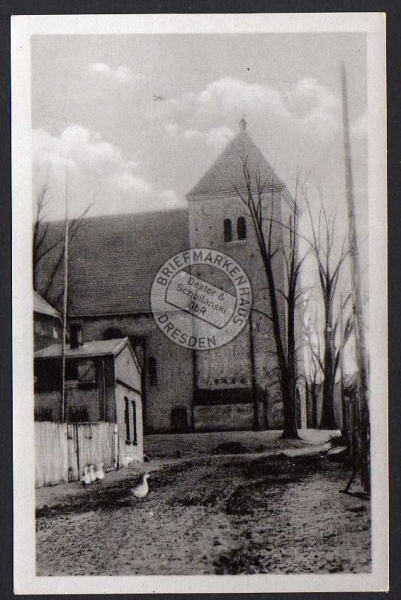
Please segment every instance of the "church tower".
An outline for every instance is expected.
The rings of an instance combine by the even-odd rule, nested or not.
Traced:
[[[278,386],[274,339],[270,320],[261,313],[269,313],[269,303],[266,278],[251,217],[241,197],[246,197],[247,189],[245,174],[249,175],[250,186],[253,191],[258,190],[258,183],[263,182],[263,204],[266,215],[274,204],[274,219],[280,221],[293,202],[284,184],[277,176],[268,162],[247,132],[247,124],[244,118],[240,122],[240,131],[206,173],[187,195],[189,218],[189,240],[191,248],[210,248],[230,256],[244,269],[251,283],[253,300],[253,309],[248,323],[237,337],[220,348],[194,353],[195,384],[193,414],[195,430],[274,429],[282,427],[282,406]],[[284,284],[284,265],[278,253],[274,264],[276,280],[282,288]],[[274,244],[279,245],[282,234],[282,227],[274,226],[272,235]],[[208,278],[201,268],[197,268],[195,273],[199,278]],[[283,326],[285,328],[284,303],[280,307]],[[209,281],[217,285],[218,281]]]

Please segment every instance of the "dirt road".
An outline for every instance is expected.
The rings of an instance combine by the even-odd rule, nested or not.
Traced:
[[[143,501],[134,501],[128,491],[138,480],[138,474],[127,473],[127,478],[114,483],[88,488],[84,495],[71,498],[69,503],[39,510],[37,521],[37,575],[164,575],[195,574],[368,572],[370,568],[370,529],[369,504],[365,501],[338,493],[347,480],[348,470],[319,457],[267,457],[251,455],[234,456],[207,456],[192,460],[185,460],[152,473],[150,478],[151,492]]]

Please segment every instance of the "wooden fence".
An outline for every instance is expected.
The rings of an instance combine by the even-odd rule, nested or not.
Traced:
[[[47,422],[35,422],[35,483],[36,487],[59,484],[63,482],[79,480],[83,474],[85,465],[103,462],[105,469],[118,468],[118,458],[119,454],[118,441],[118,426],[113,423],[104,422],[71,424]]]

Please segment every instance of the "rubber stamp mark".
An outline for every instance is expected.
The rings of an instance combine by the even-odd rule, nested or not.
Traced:
[[[177,254],[164,263],[155,276],[151,292],[151,301],[152,311],[156,322],[161,331],[174,342],[184,347],[202,350],[217,348],[229,342],[239,334],[248,320],[252,304],[252,294],[249,279],[240,265],[233,259],[224,253],[206,248],[196,248]],[[224,287],[219,287],[189,272],[190,266],[206,266],[210,277],[217,277],[219,281],[224,280]],[[233,294],[222,288],[229,288]]]

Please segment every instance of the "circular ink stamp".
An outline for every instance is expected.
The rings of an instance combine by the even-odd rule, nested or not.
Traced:
[[[231,257],[219,251],[207,248],[196,248],[187,250],[174,255],[161,266],[154,279],[151,290],[151,309],[157,325],[164,335],[180,346],[197,350],[210,350],[223,346],[235,338],[247,323],[252,305],[252,292],[250,282],[243,268]]]

